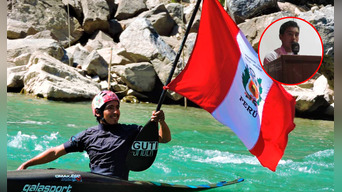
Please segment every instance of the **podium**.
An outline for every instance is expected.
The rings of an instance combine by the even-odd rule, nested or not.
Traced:
[[[320,64],[321,58],[320,56],[293,55],[283,55],[277,59],[265,65],[264,66],[265,71],[274,79],[282,83],[289,84],[297,84],[301,82],[305,81],[313,75],[316,71]]]

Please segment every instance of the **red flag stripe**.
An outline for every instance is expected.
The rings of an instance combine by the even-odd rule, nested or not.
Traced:
[[[288,120],[294,119],[295,111],[293,106],[295,105],[295,100],[290,94],[286,92],[282,86],[274,82],[268,94],[264,105],[262,122],[261,125],[259,138],[255,146],[250,152],[257,157],[261,164],[266,167],[273,171],[275,171],[279,161],[282,157],[284,153],[288,140],[288,134],[294,129],[295,125],[293,122]],[[289,100],[291,104],[289,106]]]

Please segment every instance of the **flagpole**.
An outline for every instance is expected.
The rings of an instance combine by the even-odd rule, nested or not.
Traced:
[[[182,70],[183,70],[185,66],[184,61],[185,61],[184,56],[184,49],[182,52],[182,57],[183,61]],[[188,98],[184,97],[184,107],[187,108],[187,99]]]
[[[110,52],[110,61],[108,67],[108,90],[110,90],[111,86],[111,69],[112,59],[112,55],[113,47],[111,47]]]
[[[69,2],[67,6],[68,18],[67,16],[68,20],[68,33],[69,43],[68,41],[69,45],[69,49],[71,45],[70,40],[71,42],[71,38],[70,35],[71,37],[70,32],[71,34],[70,25],[70,15],[69,6]],[[69,66],[72,66],[71,59],[70,57],[69,60]]]
[[[183,62],[182,65],[182,71],[184,69],[185,65],[184,53],[184,49],[183,48],[182,55]],[[184,9],[182,9],[181,15],[182,21],[184,24],[184,19],[183,21],[184,15]],[[187,108],[187,99],[188,98],[184,97],[184,107]],[[182,27],[181,31],[183,34],[184,29]],[[183,1],[181,0],[180,2],[182,6],[183,2]]]
[[[182,42],[175,59],[173,63],[173,65],[167,80],[165,85],[167,85],[170,83],[175,70],[181,54],[185,43],[188,35],[189,33],[194,20],[197,12],[199,8],[201,1],[202,0],[197,0],[195,7],[195,8],[192,15],[187,28],[184,36]],[[163,89],[162,93],[159,100],[156,110],[157,111],[159,111],[164,100],[166,95],[166,89]]]

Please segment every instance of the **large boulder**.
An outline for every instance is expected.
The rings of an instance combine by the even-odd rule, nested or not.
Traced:
[[[102,79],[106,78],[108,75],[108,64],[96,50],[93,50],[86,58],[82,64],[81,63],[82,70],[86,71],[86,75],[87,74],[91,76],[98,76]]]
[[[72,62],[72,64],[71,65],[75,67],[80,66],[82,66],[85,60],[90,53],[90,51],[84,47],[79,43],[75,45],[67,48],[66,51],[67,56]]]
[[[171,33],[176,23],[170,15],[164,4],[160,4],[149,11],[147,11],[139,15],[139,17],[147,18],[151,23],[154,28],[159,35],[165,36],[169,36]]]
[[[118,44],[113,41],[114,40],[102,31],[97,31],[92,38],[88,40],[87,45],[83,46],[79,43],[68,48],[66,50],[67,57],[72,60],[72,66],[77,67],[77,66],[82,68],[85,70],[87,69],[87,65],[91,63],[90,61],[87,61],[89,63],[85,63],[91,53],[92,51],[95,56],[95,59],[100,60],[98,59],[102,60],[98,62],[99,66],[103,65],[103,69],[108,66],[105,63],[109,64],[110,62],[114,65],[121,64],[125,64],[130,62],[129,60],[116,54],[122,49]],[[99,54],[95,54],[94,50]],[[105,77],[104,74],[100,77]],[[112,61],[110,58],[112,55]],[[98,74],[90,72],[92,74]],[[104,63],[103,61],[104,58]]]
[[[62,46],[56,40],[50,39],[29,39],[24,38],[26,39],[17,39],[11,40],[7,39],[7,59],[8,67],[26,65],[33,52],[40,51],[46,53],[50,55],[58,60],[62,59],[64,55],[64,50]]]
[[[142,12],[147,10],[146,1],[147,0],[135,0],[133,1],[129,0],[121,0],[119,3],[117,11],[115,15],[115,18],[119,20],[122,20],[134,17]]]
[[[126,83],[128,87],[136,91],[141,92],[149,92],[153,90],[155,85],[156,79],[156,73],[153,67],[150,63],[146,62],[142,62],[140,63],[134,63],[128,64],[121,66],[115,66],[111,69],[120,76],[122,77],[122,80]]]
[[[29,35],[24,38],[26,39],[52,39],[58,41],[60,40],[52,33],[52,32],[48,30],[46,30],[38,32],[33,35]]]
[[[101,31],[97,31],[88,41],[85,47],[89,50],[96,50],[101,49],[107,47],[115,47],[116,45],[116,44],[110,36],[105,33]]]
[[[334,100],[334,95],[333,90],[330,89],[327,79],[322,75],[317,78],[318,79],[314,78],[303,84],[294,86],[284,86],[289,93],[296,98],[296,114],[302,116],[316,118],[321,118],[325,116],[329,116],[332,118],[330,111],[333,106]]]
[[[131,63],[131,61],[123,56],[118,54],[119,53],[122,51],[124,51],[124,49],[120,48],[117,44],[115,47],[111,48],[112,47],[104,48],[97,50],[97,51],[103,58],[108,64],[115,65],[124,65],[130,63]]]
[[[8,18],[10,19],[7,19],[7,38],[12,39],[24,38],[25,37],[28,35],[32,35],[37,33],[38,31],[35,30],[33,26],[29,24],[22,21],[12,19]]]
[[[174,59],[176,54],[169,45],[164,42],[163,40],[154,29],[150,22],[145,18],[138,18],[130,24],[126,30],[124,30],[120,36],[120,44],[126,49],[126,53],[122,52],[123,56],[125,56],[135,62],[141,62],[150,61],[156,58],[163,60],[167,57],[170,61]]]
[[[313,9],[310,11],[304,12],[298,15],[298,17],[302,18],[311,23],[316,29],[319,33],[321,37],[323,42],[324,50],[325,54],[332,56],[333,59],[334,55],[334,7],[330,5],[323,7],[320,9]]]
[[[166,5],[166,9],[167,9],[170,15],[175,21],[178,25],[183,25],[185,20],[184,13],[184,6],[182,4],[176,3],[171,3]]]
[[[9,22],[7,27],[9,38],[22,38],[27,35],[31,35],[37,32],[44,31],[46,30],[51,31],[64,47],[68,46],[69,40],[71,44],[72,44],[80,39],[83,33],[81,26],[76,18],[70,18],[70,39],[69,37],[68,20],[68,16],[63,4],[61,1],[46,0],[42,1],[36,0],[32,0],[28,1],[21,1],[17,2],[7,14],[7,18]]]
[[[108,3],[104,0],[89,1],[87,0],[81,0],[81,4],[83,11],[84,17],[83,24],[83,28],[86,33],[90,34],[98,30],[108,31],[109,29],[109,24],[108,20],[110,16],[110,11]]]
[[[167,4],[171,1],[169,0],[146,0],[146,5],[148,9],[150,9],[154,8],[154,7],[159,5],[162,4]]]
[[[26,73],[27,69],[27,66],[25,65],[21,66],[18,66],[7,68],[7,91],[14,92],[19,92],[24,86],[24,77]]]
[[[50,56],[46,54],[38,52],[32,56],[28,65],[28,70],[24,77],[24,90],[26,93],[45,98],[52,100],[74,101],[87,100],[91,100],[95,94],[97,94],[100,90],[98,85],[87,78],[78,73],[75,68],[69,66]]]
[[[289,12],[295,15],[296,16],[297,16],[303,12],[305,12],[309,10],[307,9],[306,9],[297,5],[287,2],[280,2],[278,1],[277,3],[280,10],[280,11]]]
[[[228,9],[231,16],[235,21],[238,24],[243,22],[247,19],[265,14],[271,13],[279,10],[277,3],[277,0],[257,0],[253,1],[237,0],[230,0],[232,1],[228,1]]]
[[[66,9],[67,11],[69,7],[69,12],[74,14],[77,20],[81,23],[82,23],[84,17],[82,8],[80,0],[62,0],[62,2],[66,7]]]

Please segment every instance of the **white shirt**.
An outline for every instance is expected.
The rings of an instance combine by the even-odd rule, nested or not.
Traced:
[[[286,52],[285,48],[282,45],[281,47],[272,51],[265,56],[264,60],[263,65],[265,65],[272,61],[277,59],[278,58],[282,55],[293,55],[293,52]]]

